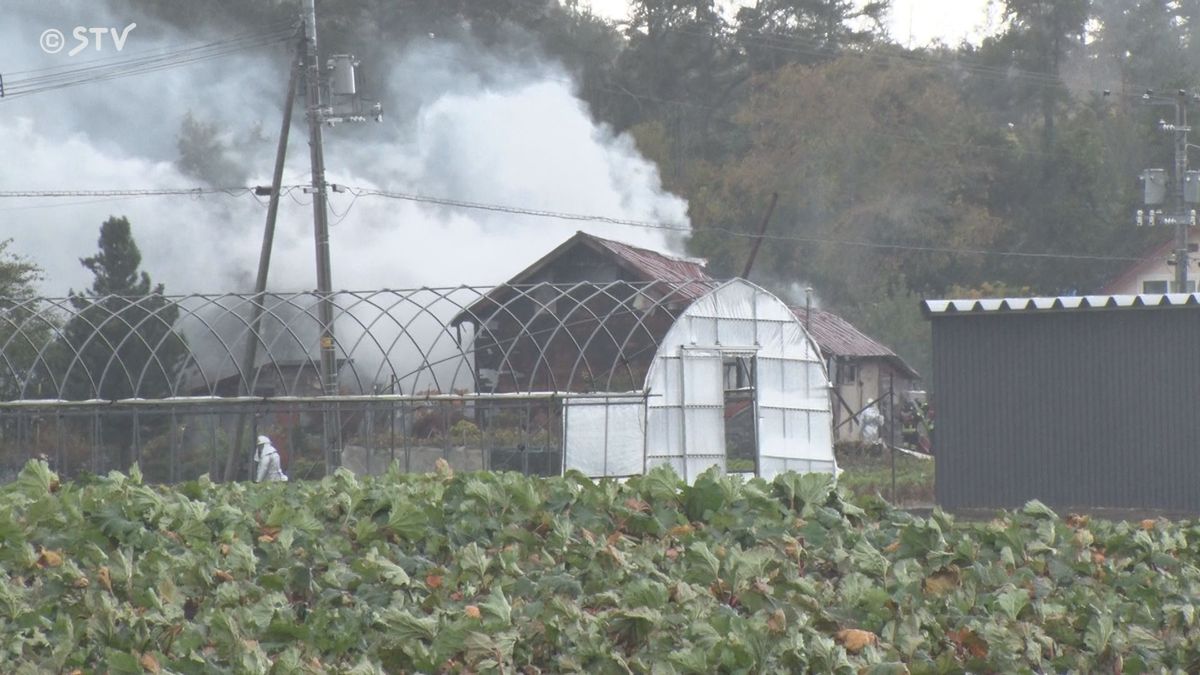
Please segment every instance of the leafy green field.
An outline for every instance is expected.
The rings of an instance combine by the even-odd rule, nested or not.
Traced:
[[[912,505],[927,506],[935,503],[935,460],[914,457],[897,451],[895,461],[895,493],[893,497],[892,468],[889,450],[875,453],[860,449],[848,449],[838,451],[837,462],[843,471],[838,482],[851,493],[859,497],[880,496],[897,505]]]
[[[1200,593],[1200,527],[1192,523],[1111,523],[1059,517],[1038,503],[987,523],[959,523],[938,512],[926,520],[877,502],[846,503],[824,475],[784,475],[770,483],[705,474],[690,488],[663,470],[627,482],[594,484],[582,478],[528,479],[515,474],[389,475],[360,482],[345,472],[314,483],[216,485],[204,480],[166,488],[117,474],[85,484],[60,484],[44,464],[31,463],[16,483],[0,488],[0,659],[8,672],[484,672],[836,672],[843,673],[1200,670],[1200,638],[1195,599]]]

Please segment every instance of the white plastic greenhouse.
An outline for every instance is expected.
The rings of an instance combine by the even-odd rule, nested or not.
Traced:
[[[664,463],[689,481],[711,466],[724,471],[742,471],[768,478],[785,471],[836,473],[832,442],[829,382],[818,348],[797,318],[780,299],[746,280],[736,279],[721,284],[694,302],[681,314],[659,344],[642,391],[619,397],[572,398],[566,401],[564,417],[564,469],[576,469],[592,477],[637,475]],[[739,415],[750,415],[752,465],[729,466],[729,425]]]

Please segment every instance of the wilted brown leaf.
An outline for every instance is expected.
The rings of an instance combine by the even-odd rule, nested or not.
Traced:
[[[438,458],[435,462],[435,473],[440,476],[446,478],[452,478],[454,474],[454,471],[447,461],[443,458]]]
[[[652,509],[649,504],[638,498],[632,497],[624,501],[625,507],[633,511],[643,513],[648,512]]]
[[[940,568],[925,579],[923,585],[925,591],[932,594],[942,594],[950,591],[957,587],[961,581],[959,570],[954,566]]]
[[[1145,519],[1140,522],[1141,529],[1146,530],[1151,530],[1155,528],[1156,522],[1154,519]]]
[[[107,591],[112,592],[112,587],[111,578],[109,568],[106,566],[101,566],[97,572],[97,576],[100,583]]]
[[[787,556],[793,558],[798,558],[802,550],[798,542],[794,541],[790,541],[785,544],[784,550]]]
[[[231,546],[227,543],[221,543],[219,546],[219,551],[223,556],[227,556],[231,551]]]
[[[952,631],[947,634],[959,650],[969,654],[974,658],[983,659],[988,655],[988,644],[985,640],[972,630],[967,628],[963,628],[956,631]]]
[[[671,528],[669,532],[670,535],[676,537],[680,537],[692,534],[695,530],[691,524],[683,524]]]
[[[223,570],[216,570],[213,575],[214,579],[221,583],[230,582],[234,580],[233,575],[227,571]]]
[[[156,658],[151,653],[144,653],[139,659],[139,663],[145,671],[156,675],[161,672],[161,667]]]
[[[869,645],[877,644],[878,640],[878,636],[871,632],[858,629],[844,629],[839,631],[835,634],[835,638],[850,654],[857,654]]]
[[[1082,528],[1087,526],[1090,520],[1088,516],[1072,513],[1066,517],[1065,521],[1068,526],[1077,529]]]
[[[38,567],[43,568],[58,567],[63,564],[63,557],[61,552],[42,548],[36,563]]]
[[[768,629],[775,634],[781,634],[786,630],[787,622],[786,615],[782,609],[776,609],[767,620]]]
[[[72,582],[72,586],[79,589],[87,588],[90,584],[89,580],[85,577],[79,577]]]
[[[431,589],[439,589],[443,584],[444,578],[442,575],[430,574],[426,578],[426,585]]]
[[[897,540],[883,548],[883,551],[889,553],[893,553],[897,551],[900,547],[900,542],[901,541]]]
[[[473,619],[481,619],[481,614],[480,609],[475,605],[467,605],[465,608],[465,614],[468,618]]]

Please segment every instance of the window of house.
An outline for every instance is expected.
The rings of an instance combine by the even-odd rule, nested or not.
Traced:
[[[1179,293],[1177,292],[1194,293],[1196,290],[1196,282],[1192,280],[1187,281],[1183,291],[1180,291],[1178,283],[1173,281],[1170,284],[1172,292]]]
[[[1165,280],[1156,280],[1152,281],[1142,281],[1142,293],[1147,294],[1164,294],[1168,292],[1168,282]]]
[[[858,368],[857,364],[841,363],[837,369],[837,374],[838,384],[852,385],[857,383],[858,379]]]

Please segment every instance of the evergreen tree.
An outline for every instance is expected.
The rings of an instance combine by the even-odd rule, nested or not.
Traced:
[[[70,294],[70,302],[76,312],[65,327],[64,337],[72,363],[67,364],[64,389],[69,398],[101,398],[110,400],[131,397],[152,398],[170,395],[186,350],[182,338],[173,329],[179,314],[178,307],[165,296],[163,284],[153,285],[147,272],[140,271],[141,255],[132,235],[129,221],[123,217],[110,217],[101,227],[97,253],[80,261],[95,276],[89,291]]]
[[[40,362],[40,353],[56,326],[46,313],[38,311],[40,305],[35,299],[36,292],[35,285],[42,277],[42,271],[36,264],[7,250],[12,240],[0,241],[0,353],[4,356],[3,368],[0,372],[0,396],[5,400],[36,397],[39,389],[37,379]]]
[[[180,310],[165,294],[163,284],[154,285],[146,272],[140,270],[141,255],[132,235],[129,221],[123,217],[110,217],[101,227],[97,254],[81,259],[81,264],[95,275],[91,288],[81,293],[70,292],[70,302],[75,312],[66,324],[55,358],[54,372],[59,376],[63,395],[70,400],[92,399],[159,398],[172,395],[187,352],[185,343],[174,327]],[[162,422],[142,418],[138,427],[134,426],[135,415],[123,416],[116,414],[105,417],[102,433],[104,442],[114,450],[114,459],[125,466],[136,460],[137,439],[148,438],[161,431]]]

